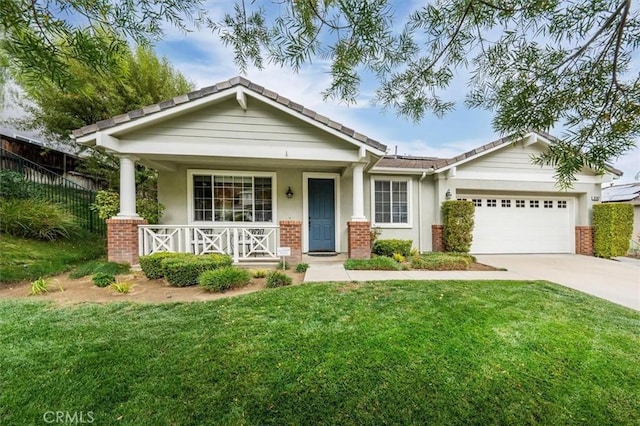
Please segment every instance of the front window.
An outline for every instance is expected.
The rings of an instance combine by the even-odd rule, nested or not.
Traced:
[[[193,220],[197,222],[273,222],[272,176],[265,176],[214,174],[193,174]]]
[[[408,181],[404,180],[374,180],[374,216],[376,224],[409,224],[408,210],[409,208],[408,195]]]

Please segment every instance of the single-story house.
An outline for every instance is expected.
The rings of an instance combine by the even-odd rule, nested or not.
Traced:
[[[290,247],[292,260],[301,258],[302,253],[343,252],[352,257],[369,257],[371,227],[379,228],[382,238],[410,239],[419,251],[442,251],[441,203],[448,199],[469,199],[477,206],[472,253],[591,253],[592,238],[591,213],[593,202],[600,197],[601,183],[622,172],[612,169],[602,176],[585,167],[570,191],[559,191],[555,184],[553,168],[533,165],[530,159],[553,143],[553,137],[543,132],[531,132],[521,138],[502,138],[450,159],[386,155],[387,146],[246,79],[237,76],[227,81],[78,129],[72,134],[79,143],[100,147],[121,157],[120,214],[108,221],[109,259],[136,263],[138,255],[167,250],[201,253],[228,252],[238,261],[277,258],[277,247]],[[135,212],[134,164],[138,162],[158,170],[158,199],[166,208],[160,225],[147,225]]]
[[[634,205],[634,216],[633,239],[637,241],[640,240],[640,182],[635,182],[631,183],[606,186],[602,188],[602,203],[626,203]]]

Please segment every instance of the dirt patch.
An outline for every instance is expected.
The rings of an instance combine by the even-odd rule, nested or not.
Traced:
[[[265,278],[254,278],[248,286],[223,293],[214,293],[206,291],[198,286],[184,287],[180,288],[170,286],[163,280],[148,280],[140,271],[128,274],[118,275],[116,280],[129,282],[133,285],[131,291],[126,294],[121,294],[109,288],[99,288],[93,284],[90,277],[85,277],[78,279],[70,279],[67,273],[45,279],[49,284],[49,292],[34,296],[29,296],[30,282],[6,284],[0,284],[0,299],[16,299],[47,300],[54,301],[60,304],[71,304],[87,302],[103,303],[125,301],[146,302],[150,303],[206,301],[246,294],[266,289]],[[294,285],[299,284],[304,280],[304,274],[291,271],[285,271],[291,277]]]

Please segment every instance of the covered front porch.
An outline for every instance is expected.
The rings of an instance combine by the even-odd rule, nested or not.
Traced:
[[[137,263],[138,256],[159,251],[176,251],[198,253],[220,252],[232,255],[237,262],[260,258],[273,259],[278,247],[290,247],[292,260],[299,261],[303,253],[319,250],[348,253],[352,257],[368,257],[370,250],[370,225],[366,214],[364,174],[386,153],[384,145],[267,89],[242,78],[233,78],[225,82],[76,130],[74,134],[78,142],[103,149],[119,156],[121,169],[120,190],[120,213],[108,221],[109,259]],[[158,226],[149,226],[136,212],[135,163],[143,164],[158,171],[158,200],[167,208]]]
[[[237,161],[225,158],[208,158],[205,163],[202,158],[184,157],[180,158],[172,157],[173,163],[159,162],[157,156],[150,160],[141,156],[120,155],[120,213],[108,221],[109,260],[137,264],[138,257],[164,251],[200,254],[218,253],[230,255],[236,264],[279,261],[278,248],[288,248],[290,253],[286,260],[299,263],[305,253],[331,252],[344,253],[351,257],[368,257],[370,248],[370,223],[365,214],[364,175],[368,162],[353,163],[282,160],[272,160],[273,169],[268,169],[256,159],[245,159],[241,171]],[[146,164],[161,164],[158,183],[159,201],[167,208],[159,224],[149,224],[137,215],[135,197],[135,162]]]

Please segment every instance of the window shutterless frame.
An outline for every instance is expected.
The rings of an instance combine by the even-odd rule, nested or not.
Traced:
[[[187,224],[225,224],[229,225],[254,224],[277,224],[277,174],[273,172],[241,171],[194,169],[187,169]],[[271,221],[257,220],[253,221],[247,220],[215,220],[216,201],[215,187],[216,177],[221,181],[228,180],[231,188],[235,177],[238,182],[244,181],[251,182],[251,194],[240,194],[239,197],[247,197],[247,203],[253,203],[252,207],[234,213],[258,219],[262,217],[256,213],[255,198],[256,188],[261,184],[256,181],[265,181],[257,178],[271,178]],[[206,182],[210,176],[211,192],[211,204],[204,203],[199,199],[205,199],[208,194]],[[198,211],[198,218],[195,211],[202,210],[203,205],[213,213],[209,216]],[[199,183],[194,183],[194,177],[198,177]],[[234,201],[242,203],[245,201]]]
[[[384,228],[412,228],[412,178],[386,177],[372,177],[370,181],[371,191],[371,216],[372,226]],[[379,220],[381,211],[377,211],[377,207],[382,204],[386,206],[384,214],[388,214],[389,221]],[[406,203],[406,221],[399,221],[402,215],[401,208],[403,203]],[[401,196],[402,186],[406,186],[406,190],[403,200]],[[387,188],[388,190],[388,202],[386,198]],[[379,199],[380,196],[386,197],[384,199]],[[383,185],[375,185],[377,182]],[[386,209],[387,203],[389,208]],[[375,190],[378,186],[378,191]]]

